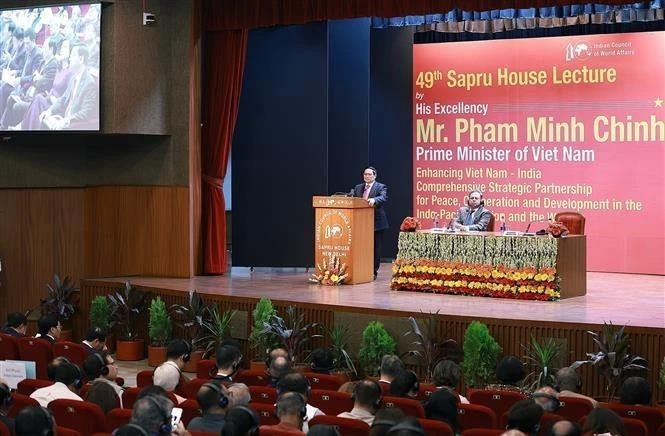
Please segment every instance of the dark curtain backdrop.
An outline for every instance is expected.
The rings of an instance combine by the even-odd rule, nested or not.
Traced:
[[[222,184],[226,173],[228,159],[237,117],[247,45],[248,30],[230,30],[217,32],[208,32],[206,36],[206,48],[204,52],[204,72],[202,153],[203,181],[202,185],[203,207],[202,211],[203,231],[204,266],[203,270],[205,274],[223,274],[226,270],[227,261],[226,250],[226,221],[224,197]]]

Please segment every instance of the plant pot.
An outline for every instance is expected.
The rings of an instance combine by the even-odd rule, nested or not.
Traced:
[[[157,367],[167,360],[166,355],[167,357],[167,348],[162,346],[148,346],[148,365],[153,367]]]
[[[187,372],[196,373],[197,369],[197,365],[199,361],[203,358],[204,351],[200,350],[192,351],[190,360],[186,364],[184,368],[183,367],[183,372]]]
[[[117,360],[124,361],[133,361],[142,360],[144,357],[144,340],[140,339],[133,341],[128,341],[120,340],[116,341],[117,350],[116,351],[116,356]]]

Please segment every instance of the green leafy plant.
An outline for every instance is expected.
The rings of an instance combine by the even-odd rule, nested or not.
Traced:
[[[224,339],[229,336],[230,324],[233,318],[236,314],[238,310],[229,310],[219,313],[217,306],[212,306],[205,309],[208,313],[203,320],[203,328],[201,336],[195,340],[193,344],[195,349],[199,349],[204,350],[204,357],[211,355],[218,349]]]
[[[133,341],[138,339],[136,328],[136,320],[141,312],[145,311],[150,294],[147,292],[141,292],[135,288],[127,281],[123,290],[116,291],[115,293],[107,295],[110,312],[109,318],[111,326],[117,326],[121,327],[120,340]]]
[[[463,351],[464,359],[462,363],[462,369],[467,385],[477,387],[486,385],[489,380],[493,378],[498,358],[501,348],[496,341],[491,335],[486,325],[477,321],[473,321],[466,330],[463,345]]]
[[[263,333],[265,329],[265,324],[269,321],[271,317],[277,314],[270,299],[264,296],[257,303],[252,313],[253,324],[251,332],[248,339],[255,353],[256,358],[262,360],[266,359],[270,350],[278,346],[279,342],[277,336],[271,332]]]
[[[280,344],[289,354],[293,362],[303,362],[307,351],[304,347],[311,339],[323,336],[312,332],[320,328],[320,324],[316,323],[304,323],[304,314],[298,312],[296,308],[290,305],[286,309],[286,320],[276,315],[271,316],[269,321],[265,322],[262,334],[274,334],[278,339]]]
[[[101,329],[105,331],[109,329],[109,317],[110,315],[109,304],[105,296],[95,296],[91,302],[89,318],[91,327]]]
[[[387,354],[394,354],[396,351],[396,343],[394,339],[381,323],[377,321],[371,321],[364,330],[363,333],[359,351],[359,359],[365,373],[369,375],[377,375],[382,357]]]
[[[348,326],[337,325],[330,329],[326,329],[326,333],[331,343],[330,349],[334,355],[333,368],[339,371],[350,371],[357,377],[357,371],[352,357],[348,350],[347,342],[348,330]]]
[[[647,361],[642,357],[630,354],[630,338],[625,332],[625,326],[614,326],[611,321],[609,323],[605,323],[601,332],[586,331],[592,336],[593,341],[596,345],[598,351],[591,353],[586,353],[588,359],[574,362],[570,367],[577,368],[584,364],[590,363],[598,368],[606,380],[606,394],[610,397],[615,396],[620,385],[626,378],[647,369]]]
[[[456,346],[457,342],[452,339],[441,340],[438,332],[436,316],[439,312],[438,310],[435,314],[430,313],[429,316],[422,321],[424,327],[422,330],[417,320],[413,317],[408,318],[410,328],[403,336],[407,336],[411,335],[415,337],[411,344],[415,347],[402,355],[405,356],[411,356],[417,359],[420,364],[425,370],[425,379],[429,382],[432,377],[433,370],[437,362],[446,356],[445,352],[452,347]]]
[[[528,390],[533,391],[545,385],[554,385],[556,368],[554,366],[560,357],[562,352],[562,345],[554,338],[547,338],[539,343],[532,334],[529,346],[521,345],[525,352],[524,359],[526,363],[532,370],[524,379],[523,384]]]
[[[159,296],[152,300],[149,309],[149,332],[148,332],[152,345],[158,347],[164,347],[171,337],[172,331],[172,323],[165,304]]]
[[[58,274],[54,274],[53,284],[47,284],[46,288],[47,294],[45,298],[40,300],[41,312],[42,315],[54,315],[59,320],[67,320],[71,318],[78,308],[79,297],[79,293],[72,278],[67,276],[62,280]]]
[[[194,346],[203,333],[204,327],[204,320],[209,313],[208,307],[196,290],[190,290],[188,294],[187,304],[183,305],[175,304],[170,307],[170,313],[177,327],[183,330],[190,343]]]

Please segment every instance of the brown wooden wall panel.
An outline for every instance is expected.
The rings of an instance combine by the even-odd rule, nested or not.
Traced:
[[[190,267],[189,192],[187,187],[134,187],[111,186],[88,188],[85,195],[85,272],[90,277],[103,277],[137,275],[173,277],[190,277]]]

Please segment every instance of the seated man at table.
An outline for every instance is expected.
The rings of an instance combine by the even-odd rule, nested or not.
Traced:
[[[468,193],[466,202],[467,206],[459,209],[454,225],[455,228],[463,231],[486,231],[492,216],[491,212],[489,210],[484,208],[484,202],[482,192],[475,190]]]

